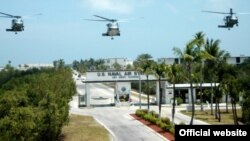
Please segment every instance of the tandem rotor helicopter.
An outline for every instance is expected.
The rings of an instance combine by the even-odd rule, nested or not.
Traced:
[[[16,35],[19,31],[20,32],[24,31],[24,25],[23,21],[22,16],[18,16],[5,13],[1,12],[0,13],[1,14],[4,16],[0,16],[0,17],[7,18],[12,18],[12,20],[11,24],[12,24],[10,28],[8,29],[6,29],[6,31],[11,32],[15,32]],[[35,14],[38,15],[42,15],[40,12],[39,14]]]
[[[117,23],[120,22],[116,19],[111,19],[96,15],[92,15],[101,19],[84,19],[86,20],[93,21],[97,21],[110,22],[106,25],[107,27],[107,32],[102,34],[102,36],[110,36],[113,41],[114,37],[112,36],[120,36],[119,24]]]
[[[226,14],[228,15],[224,17],[224,25],[218,25],[219,28],[228,28],[228,30],[229,30],[234,27],[234,25],[238,26],[239,22],[235,12],[234,13],[232,8],[231,7],[229,12],[224,12],[208,11],[201,11],[204,12],[212,13],[221,14]],[[248,13],[237,13],[240,14],[250,14]]]

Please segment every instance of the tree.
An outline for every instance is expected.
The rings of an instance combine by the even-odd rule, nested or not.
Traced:
[[[212,39],[207,39],[206,42],[205,46],[205,50],[210,56],[210,58],[205,60],[205,65],[206,63],[207,68],[205,68],[205,69],[209,70],[204,73],[206,73],[205,75],[207,78],[211,83],[212,90],[211,91],[211,115],[213,115],[213,104],[214,92],[213,88],[212,83],[214,83],[215,90],[216,88],[216,81],[218,81],[218,68],[219,63],[225,61],[226,58],[230,56],[230,54],[223,50],[220,50],[219,44],[220,42],[220,40],[215,40],[215,41]],[[214,115],[217,116],[217,113]]]
[[[146,76],[147,81],[146,79],[147,85],[146,84],[147,93],[147,109],[149,113],[150,106],[148,105],[150,105],[149,102],[150,104],[149,97],[149,86],[148,82],[149,84],[148,78],[151,73],[152,75],[152,64],[154,63],[152,59],[151,61],[152,57],[152,56],[148,54],[143,54],[139,55],[134,63],[135,68],[141,73],[145,74]]]
[[[53,61],[53,64],[56,69],[61,69],[65,67],[65,63],[63,59],[60,59],[56,61]]]
[[[156,77],[158,78],[159,90],[159,120],[161,117],[161,112],[162,96],[162,92],[161,81],[161,77],[162,79],[165,75],[166,69],[166,65],[164,63],[158,64],[154,63],[153,65],[152,63],[152,68],[154,72]]]
[[[116,62],[112,65],[115,70],[122,70],[122,66],[118,63]]]
[[[168,66],[165,73],[166,73],[166,76],[169,81],[169,82],[173,84],[173,103],[172,107],[173,105],[172,112],[172,123],[174,123],[175,107],[176,105],[175,100],[176,102],[175,86],[176,83],[181,81],[185,79],[185,76],[183,74],[182,69],[180,65],[174,63],[173,65]]]
[[[180,57],[183,61],[185,68],[188,74],[188,78],[190,83],[191,95],[191,104],[192,114],[190,122],[190,125],[194,124],[193,123],[194,115],[195,111],[194,104],[193,85],[193,81],[192,68],[193,63],[194,63],[197,56],[195,45],[197,44],[197,40],[192,40],[187,43],[185,49],[184,47],[183,53],[180,48],[174,47],[173,49],[174,53]]]
[[[69,108],[68,104],[70,101],[72,96],[76,93],[76,89],[75,84],[72,78],[72,74],[70,69],[66,67],[61,68],[52,68],[36,70],[35,71],[31,70],[19,72],[17,71],[10,78],[3,82],[3,86],[10,85],[13,87],[10,89],[6,89],[0,86],[0,140],[42,140],[51,141],[57,139],[63,125],[67,123]]]
[[[250,72],[249,74],[250,66],[250,59],[246,59],[240,66],[239,64],[239,71],[238,76],[240,87],[240,89],[243,93],[242,98],[243,96],[243,99],[241,103],[242,107],[242,122],[244,122],[246,124],[250,125],[250,94]]]
[[[198,55],[197,60],[200,65],[197,65],[198,67],[199,72],[198,73],[196,76],[198,77],[198,81],[200,85],[199,84],[200,92],[200,99],[201,111],[203,111],[203,96],[202,89],[203,77],[204,61],[203,61],[206,56],[204,52],[202,51],[202,47],[204,47],[205,43],[205,34],[203,32],[199,32],[195,34],[194,38],[196,41],[196,43],[198,51],[197,50]]]

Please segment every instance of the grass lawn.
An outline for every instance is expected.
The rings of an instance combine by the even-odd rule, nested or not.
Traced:
[[[202,112],[203,111],[197,110],[195,112],[195,116],[194,116],[195,118],[200,120],[214,125],[225,124],[234,124],[232,111],[230,108],[227,113],[225,109],[221,109],[220,112],[221,110],[221,122],[218,122],[218,119],[215,119],[215,115],[211,115],[211,110],[206,110]],[[237,109],[237,114],[238,118],[241,118],[241,109]],[[180,112],[186,115],[191,116],[191,112],[187,112],[186,110],[184,111],[182,111]]]
[[[109,141],[111,140],[111,136],[109,132],[92,117],[90,116],[84,116],[74,115],[70,115],[69,120],[69,124],[63,127],[60,141]]]

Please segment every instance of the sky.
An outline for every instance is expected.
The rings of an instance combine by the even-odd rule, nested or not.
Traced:
[[[70,64],[74,61],[78,61],[87,59],[126,58],[134,60],[141,54],[148,53],[155,59],[177,57],[173,52],[173,48],[177,47],[183,50],[187,42],[191,40],[197,32],[202,31],[208,39],[220,40],[220,48],[228,52],[233,56],[250,56],[250,15],[241,15],[240,13],[245,13],[250,12],[250,0],[0,0],[0,12],[21,16],[23,17],[24,25],[24,31],[17,34],[4,31],[11,26],[11,18],[0,18],[0,66],[4,66],[10,61],[13,66],[17,66],[20,64],[49,64],[56,60],[63,59],[65,63]],[[118,24],[122,36],[114,37],[114,41],[109,37],[101,36],[107,31],[106,22],[88,21],[83,19],[98,19],[92,15],[97,15],[112,19],[127,20]],[[239,21],[239,26],[235,27],[230,30],[216,27],[224,23],[223,18],[227,15],[202,12],[204,10],[224,12],[229,12],[230,7],[237,14]],[[43,15],[35,15],[41,13]]]

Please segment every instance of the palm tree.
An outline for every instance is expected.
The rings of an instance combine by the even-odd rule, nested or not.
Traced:
[[[145,65],[142,66],[142,70],[144,71],[142,71],[146,76],[147,81],[146,79],[147,84],[146,89],[147,87],[147,107],[148,113],[150,109],[149,104],[150,106],[149,102],[150,104],[149,97],[149,83],[148,78],[150,74],[151,74],[153,70],[152,71],[152,67],[151,67],[153,62],[150,60],[145,60],[143,64]]]
[[[188,78],[190,83],[191,95],[191,99],[192,107],[191,105],[192,113],[191,119],[190,121],[190,125],[194,124],[193,123],[194,115],[195,111],[194,104],[193,85],[192,72],[192,66],[197,56],[196,50],[197,51],[195,47],[196,47],[195,45],[197,44],[197,40],[192,40],[187,43],[185,48],[183,52],[178,48],[174,47],[173,49],[174,53],[180,57],[182,59],[183,59],[185,67],[188,73]]]
[[[198,80],[200,85],[199,84],[200,91],[200,95],[201,111],[205,110],[203,108],[203,95],[202,91],[203,75],[203,71],[204,65],[203,65],[204,63],[203,58],[205,58],[204,53],[202,50],[202,46],[203,48],[205,44],[205,34],[203,32],[199,32],[195,34],[194,39],[197,41],[196,46],[197,44],[198,54],[199,54],[197,60],[198,61],[200,65],[198,65],[199,73],[197,76],[198,76]]]
[[[175,107],[176,105],[175,100],[176,102],[175,86],[176,83],[181,81],[185,78],[183,74],[181,66],[174,63],[174,64],[168,67],[165,73],[166,73],[166,76],[173,85],[173,103],[172,107],[173,105],[172,112],[172,123],[174,123]]]
[[[214,86],[216,90],[216,82],[218,79],[217,75],[218,71],[217,70],[219,62],[226,60],[224,59],[230,56],[226,51],[222,50],[220,50],[219,46],[220,40],[215,40],[215,42],[212,38],[211,40],[207,39],[206,42],[205,46],[205,50],[211,57],[205,61],[207,67],[207,71],[208,70],[206,75],[211,83],[212,90],[211,95],[211,115],[213,115],[213,97],[214,93],[213,89],[212,84],[214,81]],[[216,115],[217,117],[217,114]]]
[[[166,70],[166,65],[164,63],[158,64],[154,63],[153,65],[152,63],[152,70],[154,71],[155,75],[158,79],[159,89],[159,120],[161,117],[161,111],[162,95],[162,91],[161,82],[161,78],[163,78],[165,74]]]
[[[223,72],[221,72],[220,71],[219,76],[222,77],[221,83],[225,91],[228,92],[231,98],[232,109],[233,113],[234,124],[238,124],[237,120],[236,105],[236,100],[238,97],[239,85],[237,77],[238,72],[237,71],[236,66],[230,65],[224,65],[222,69],[223,69]]]
[[[152,62],[151,58],[152,60],[152,56],[149,54],[143,54],[139,55],[134,63],[135,68],[140,72],[144,74],[146,74],[147,84],[146,88],[147,90],[147,109],[148,113],[150,109],[149,104],[150,106],[149,102],[150,104],[149,99],[149,92],[148,77],[152,72],[151,66],[153,62]]]

